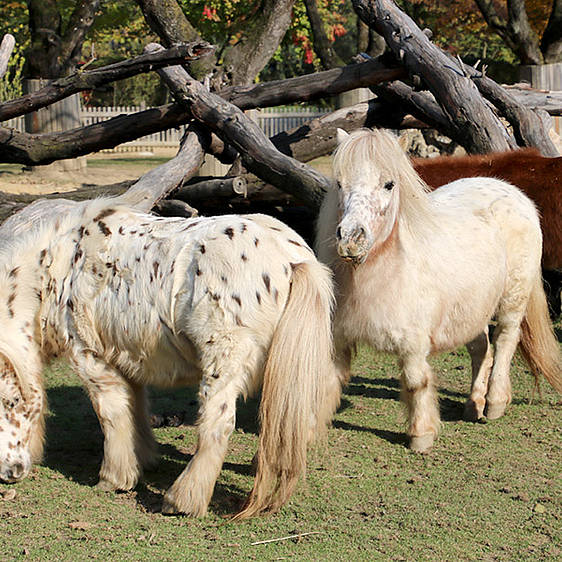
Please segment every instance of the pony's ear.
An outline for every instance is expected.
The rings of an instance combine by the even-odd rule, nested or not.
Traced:
[[[337,128],[336,135],[337,144],[339,145],[350,135],[346,131],[340,128]]]

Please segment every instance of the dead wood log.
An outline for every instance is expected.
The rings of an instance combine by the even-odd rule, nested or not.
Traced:
[[[90,90],[109,83],[167,66],[195,60],[214,51],[214,46],[204,42],[197,42],[183,45],[177,45],[172,48],[156,53],[144,54],[134,58],[95,69],[83,71],[79,70],[72,75],[51,81],[41,89],[0,105],[0,122],[21,115],[26,114],[54,103],[81,91]]]
[[[387,68],[379,60],[373,59],[361,63],[348,65],[343,67],[292,78],[261,83],[243,87],[239,86],[222,89],[217,93],[223,98],[244,110],[282,105],[298,102],[311,101],[336,95],[355,88],[368,87],[375,84],[405,77],[407,73],[401,68]]]
[[[121,144],[149,134],[184,125],[193,118],[187,106],[174,103],[129,115],[123,115],[90,126],[63,132],[34,135],[0,127],[0,162],[25,164],[30,166],[48,164],[56,160],[73,158]],[[385,69],[373,60],[364,63],[350,65],[341,69],[336,69],[287,80],[271,82],[249,87],[239,87],[226,89],[220,94],[242,109],[273,106],[294,101],[302,101],[340,93],[349,89],[373,84],[381,80],[394,79],[404,73],[401,69]],[[228,157],[232,161],[232,152]]]
[[[181,67],[175,67],[158,70],[177,101],[188,106],[194,117],[240,152],[244,166],[263,180],[291,194],[317,210],[329,183],[329,179],[308,166],[280,153],[257,125],[239,109],[218,96],[207,91],[202,84],[195,80]],[[145,48],[149,51],[163,49],[160,45],[152,44]]]
[[[192,218],[198,216],[198,211],[183,201],[175,199],[167,199],[161,201],[155,205],[153,210],[161,216]]]
[[[552,157],[560,156],[543,124],[543,121],[535,111],[522,105],[517,99],[491,79],[468,65],[463,65],[463,69],[476,85],[481,94],[496,107],[512,126],[518,145],[526,147],[537,147],[543,156]]]
[[[187,201],[194,203],[201,200],[212,199],[228,199],[238,196],[247,196],[247,188],[248,184],[246,178],[239,176],[229,177],[217,178],[213,177],[201,178],[195,178],[185,184],[173,193],[174,198]]]
[[[407,15],[400,11],[392,0],[353,0],[353,5],[360,18],[383,37],[396,58],[403,64],[415,81],[422,82],[431,92],[450,123],[450,127],[456,131],[456,138],[462,140],[461,144],[470,152],[480,153],[492,151],[504,151],[515,146],[515,140],[511,138],[488,104],[483,100],[473,82],[467,77],[458,64],[454,64],[442,51],[432,44],[426,36]]]

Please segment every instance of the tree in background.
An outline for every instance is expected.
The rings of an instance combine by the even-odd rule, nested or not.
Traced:
[[[509,0],[505,3],[491,0],[475,0],[488,25],[518,57],[521,64],[534,65],[562,62],[562,0],[534,0],[526,2],[522,0]]]

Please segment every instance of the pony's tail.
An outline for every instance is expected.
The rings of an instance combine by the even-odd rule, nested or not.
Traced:
[[[554,333],[550,319],[547,303],[541,279],[539,274],[532,289],[524,318],[521,327],[520,349],[532,372],[538,385],[539,376],[541,372],[554,389],[562,394],[562,359],[558,342]]]
[[[333,360],[331,313],[333,305],[333,288],[330,274],[326,267],[317,262],[310,261],[293,265],[291,291],[284,311],[274,334],[265,366],[260,412],[261,429],[258,450],[256,455],[257,467],[254,486],[244,506],[234,519],[246,518],[265,512],[274,512],[287,502],[306,467],[307,444],[326,427],[339,403],[341,388]]]

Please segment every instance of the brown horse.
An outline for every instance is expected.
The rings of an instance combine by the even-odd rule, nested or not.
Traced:
[[[552,158],[543,157],[534,147],[515,151],[458,157],[440,157],[428,159],[413,159],[415,170],[428,185],[434,189],[460,178],[483,176],[502,179],[520,188],[535,204],[540,212],[543,237],[542,267],[549,304],[552,313],[558,315],[561,309],[562,263],[562,157]]]

